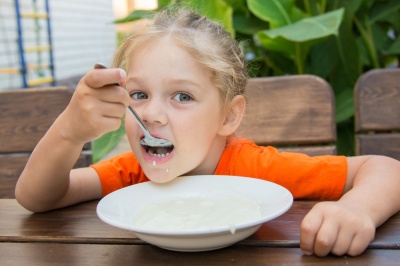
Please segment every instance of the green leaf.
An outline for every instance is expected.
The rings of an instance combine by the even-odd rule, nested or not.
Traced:
[[[234,14],[233,17],[233,24],[236,31],[240,33],[245,34],[251,35],[255,34],[259,31],[267,29],[270,25],[268,23],[257,18],[253,16],[249,16],[242,13],[243,14]]]
[[[339,95],[343,90],[352,90],[354,87],[355,83],[347,78],[346,75],[344,67],[340,64],[333,69],[329,76],[329,82],[334,91],[335,95]]]
[[[344,121],[354,116],[354,99],[353,90],[349,88],[349,89],[342,90],[340,93],[335,96],[336,102],[336,122],[339,123]]]
[[[344,9],[339,9],[334,11],[321,15],[310,18],[306,18],[299,21],[291,25],[286,26],[274,29],[264,31],[260,34],[264,34],[271,38],[277,38],[278,36],[291,41],[298,42],[303,42],[318,39],[332,35],[338,35],[338,29],[342,20]]]
[[[286,58],[281,55],[282,54],[276,53],[272,53],[267,57],[266,56],[265,60],[269,66],[273,69],[273,73],[275,76],[280,75],[297,74],[297,71],[295,66],[293,63],[293,61]]]
[[[237,11],[248,12],[249,14],[247,7],[246,0],[225,0],[225,2],[233,8],[233,10]]]
[[[125,133],[125,128],[122,124],[121,126],[118,130],[106,133],[98,139],[94,140],[92,144],[92,157],[93,163],[95,163],[102,159],[105,155],[117,145],[124,135]]]
[[[337,38],[337,45],[338,55],[340,59],[341,63],[338,67],[341,68],[342,74],[343,76],[338,77],[347,79],[347,83],[353,86],[361,73],[361,65],[360,52],[358,49],[353,22],[355,14],[362,8],[366,6],[372,5],[372,3],[368,3],[368,1],[362,0],[340,0],[337,4],[345,9],[344,18],[341,25],[339,29],[339,35]]]
[[[158,6],[157,10],[159,10],[177,1],[171,0],[158,0]]]
[[[293,23],[305,18],[309,17],[309,15],[302,10],[295,6],[294,6],[291,11],[291,12],[290,16]]]
[[[353,156],[354,156],[355,152],[354,153],[355,148],[354,127],[354,119],[349,119],[347,120],[342,122],[337,125],[337,151],[338,155]]]
[[[393,28],[394,31],[396,32],[400,32],[400,11],[398,11],[380,20],[380,21],[389,23]]]
[[[376,23],[371,27],[374,46],[377,52],[380,52],[386,50],[390,47],[393,42],[388,35],[388,31],[391,29],[386,25],[382,23]]]
[[[389,49],[384,52],[384,54],[389,55],[400,55],[400,35],[393,43],[389,48]]]
[[[362,38],[356,38],[357,46],[359,57],[360,62],[361,66],[372,65],[372,63],[368,53],[368,50],[366,46],[364,40],[363,42]]]
[[[397,12],[400,8],[400,1],[398,0],[392,0],[390,1],[386,1],[376,2],[371,11],[369,16],[370,18],[370,23],[372,24],[378,21],[383,20],[387,17]]]
[[[231,33],[232,37],[236,34],[233,26],[233,18],[232,20],[233,12],[233,8],[224,1],[222,0],[215,0],[211,1],[207,0],[183,0],[182,2],[186,4],[201,14],[212,20],[216,21],[222,25],[224,29]]]
[[[310,69],[305,72],[320,76],[322,78],[327,79],[329,74],[333,69],[334,67],[338,65],[339,61],[339,57],[338,56],[336,39],[334,37],[330,37],[322,42],[318,43],[311,47],[310,52],[311,64]]]
[[[154,17],[155,12],[150,10],[135,10],[126,17],[121,19],[116,20],[113,22],[118,24],[130,22],[145,18],[149,18],[150,19]]]
[[[295,43],[284,38],[280,37],[274,38],[270,38],[270,36],[266,34],[265,35],[265,31],[262,31],[257,34],[258,39],[257,39],[262,45],[263,46],[269,50],[281,53],[282,54],[288,58],[294,59],[295,53]]]
[[[311,18],[305,18],[293,24],[286,26],[269,30],[262,31],[257,34],[258,39],[263,46],[270,50],[279,52],[294,60],[298,70],[298,74],[304,74],[304,62],[308,55],[309,50],[311,46],[321,41],[331,35],[336,35],[343,15],[343,9],[339,9],[328,13]]]
[[[336,10],[339,8],[344,8],[345,10],[344,17],[343,21],[349,20],[350,22],[358,11],[366,4],[366,0],[337,0],[335,1],[329,1],[329,9],[327,10]],[[371,0],[374,1],[376,0]]]
[[[256,16],[262,20],[269,22],[272,28],[274,28],[290,24],[293,22],[290,16],[292,9],[294,5],[294,0],[247,0],[249,10]]]

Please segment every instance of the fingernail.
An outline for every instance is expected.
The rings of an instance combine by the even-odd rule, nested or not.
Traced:
[[[126,73],[123,69],[119,69],[120,75],[120,76],[122,79],[126,79]]]
[[[308,255],[313,255],[313,252],[311,251],[302,250],[302,253],[305,255],[310,256]]]

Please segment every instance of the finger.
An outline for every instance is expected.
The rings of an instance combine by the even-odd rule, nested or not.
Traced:
[[[119,129],[122,123],[122,119],[120,118],[106,117],[101,117],[103,118],[99,119],[95,122],[91,121],[88,127],[89,130],[91,131],[86,134],[90,134],[93,139],[96,139],[109,132]]]
[[[355,234],[355,235],[348,249],[347,254],[351,256],[355,256],[359,255],[364,252],[364,251],[373,240],[375,236],[375,233],[376,229],[373,223],[366,223],[360,226],[359,227],[359,232]]]
[[[338,223],[334,221],[330,220],[324,220],[317,234],[314,245],[314,254],[321,257],[328,255],[331,251],[337,240],[337,237],[339,233],[340,228]]]
[[[122,87],[114,85],[109,85],[97,90],[95,90],[94,94],[95,92],[97,98],[104,102],[115,103],[120,103],[124,105],[126,107],[129,105],[131,100],[128,92]]]
[[[101,115],[104,117],[115,118],[119,118],[119,119],[123,117],[125,113],[126,109],[126,108],[123,104],[119,103],[104,103],[101,108]]]
[[[301,224],[300,231],[300,247],[304,255],[312,255],[314,251],[314,245],[316,236],[319,229],[322,224],[323,218],[322,213],[313,209],[306,215]]]
[[[350,227],[346,226],[342,226],[339,231],[337,237],[336,241],[333,246],[331,251],[334,255],[341,256],[347,253],[353,240],[354,236],[354,232]]]
[[[91,71],[86,75],[84,76],[83,81],[87,86],[94,88],[101,88],[108,85],[113,84],[118,84],[123,87],[125,85],[126,81],[126,73],[123,69],[117,68],[113,68],[115,69],[95,69]]]

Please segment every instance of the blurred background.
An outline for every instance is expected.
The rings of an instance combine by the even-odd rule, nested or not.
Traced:
[[[157,0],[73,0],[67,1],[45,0],[0,0],[0,91],[24,88],[58,86],[67,86],[74,89],[84,74],[93,68],[94,63],[99,62],[109,65],[119,40],[125,33],[130,31],[134,22],[115,25],[114,20],[125,17],[134,10],[143,9],[157,9]],[[118,131],[107,134],[92,143],[93,162],[98,161],[108,154],[124,137],[124,129],[122,126]],[[129,150],[129,145],[123,144]]]
[[[131,1],[125,0],[76,0],[66,1],[44,0],[0,0],[0,90],[5,90],[26,87],[34,87],[54,83],[60,85],[69,84],[73,87],[73,83],[93,67],[94,62],[101,62],[108,64],[117,45],[117,36],[118,30],[129,30],[127,25],[119,27],[112,21],[126,16],[136,8],[155,8],[157,5],[156,1],[140,0]]]
[[[0,91],[26,87],[65,85],[74,88],[81,77],[97,62],[109,64],[114,51],[125,34],[140,26],[141,21],[152,18],[154,12],[166,6],[180,2],[194,8],[200,13],[221,23],[240,44],[244,51],[249,65],[249,76],[254,77],[307,74],[316,75],[326,80],[332,87],[336,101],[336,116],[338,140],[338,154],[354,155],[354,101],[353,90],[359,76],[372,69],[383,68],[398,68],[400,55],[400,0],[394,0],[137,0],[72,0],[68,1],[46,0],[0,0]],[[107,136],[95,142],[95,161],[120,140]],[[99,147],[102,151],[96,152]]]

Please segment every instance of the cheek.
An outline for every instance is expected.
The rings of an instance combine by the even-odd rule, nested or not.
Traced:
[[[181,119],[178,123],[180,128],[180,130],[176,133],[181,135],[184,138],[194,139],[195,140],[199,138],[201,139],[208,138],[215,136],[221,124],[221,114],[217,112],[212,112],[205,110],[198,114],[192,116],[186,119],[184,124]]]

